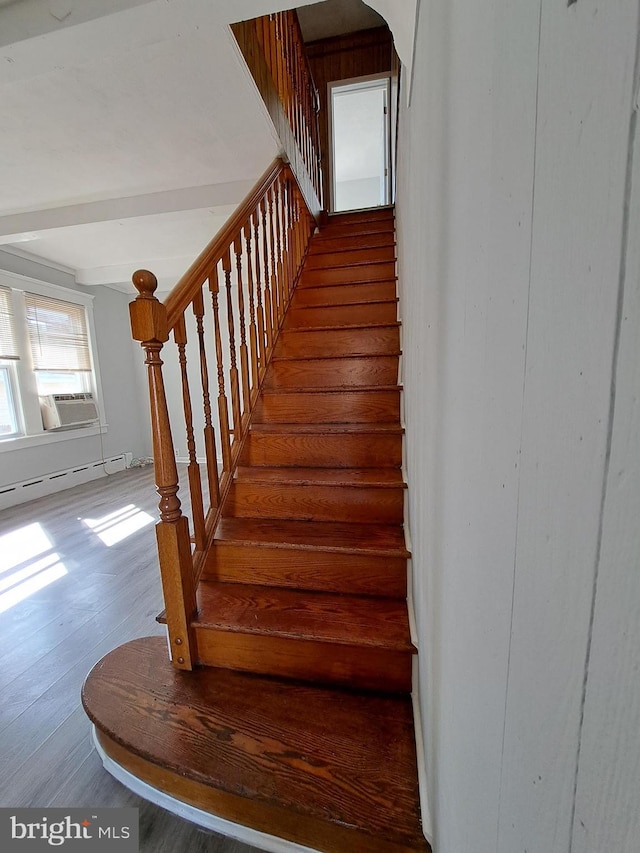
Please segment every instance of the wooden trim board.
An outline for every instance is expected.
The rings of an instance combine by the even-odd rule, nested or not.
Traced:
[[[271,853],[320,853],[320,851],[266,833],[218,816],[169,795],[150,784],[126,768],[107,752],[100,739],[110,740],[103,735],[99,735],[96,727],[92,725],[92,734],[94,745],[106,771],[135,794],[185,820],[220,834],[257,847]],[[109,746],[116,744],[111,740]]]

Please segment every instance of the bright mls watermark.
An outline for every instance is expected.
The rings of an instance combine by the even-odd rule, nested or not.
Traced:
[[[0,851],[10,853],[61,850],[82,853],[138,853],[138,809],[132,808],[73,809],[51,808],[40,809],[36,808],[0,808]]]

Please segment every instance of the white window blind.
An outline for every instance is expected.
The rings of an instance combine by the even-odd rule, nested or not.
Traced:
[[[12,310],[11,291],[7,288],[0,288],[0,359],[19,359],[14,327]]]
[[[25,293],[28,333],[34,370],[59,371],[91,371],[91,361],[84,306],[62,301],[30,293]]]

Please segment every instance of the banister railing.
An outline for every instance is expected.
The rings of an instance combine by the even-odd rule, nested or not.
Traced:
[[[318,116],[320,99],[312,75],[296,10],[281,11],[256,19],[256,29],[259,42],[263,48],[269,69],[295,138],[313,182],[318,198],[322,200],[320,142]]]
[[[154,461],[160,513],[156,529],[167,624],[173,663],[179,668],[191,669],[198,658],[190,622],[196,608],[196,589],[207,548],[213,536],[223,502],[232,481],[263,376],[274,349],[315,225],[292,171],[277,159],[231,218],[182,277],[163,304],[155,296],[157,281],[153,273],[140,269],[132,278],[139,295],[130,305],[133,338],[145,349],[150,395]],[[181,492],[175,448],[182,445],[175,436],[184,437],[187,466],[187,487]],[[172,336],[178,356],[163,371],[162,350]],[[180,494],[189,501],[191,520],[183,513]],[[193,389],[198,385],[201,399],[196,406]]]
[[[296,10],[288,10],[267,15],[231,26],[260,91],[281,135],[285,150],[288,146],[272,108],[273,96],[278,99],[292,135],[295,148],[303,164],[320,209],[322,208],[322,164],[318,115],[320,107],[320,99],[311,71]],[[271,80],[272,88],[265,86],[264,68]],[[293,151],[287,151],[289,157],[294,163]],[[258,61],[257,52],[262,55],[262,60]]]

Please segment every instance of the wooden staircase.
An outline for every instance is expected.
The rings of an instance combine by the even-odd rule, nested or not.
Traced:
[[[171,666],[156,639],[139,640],[115,650],[89,675],[83,693],[84,706],[96,727],[98,741],[109,758],[152,786],[190,805],[262,831],[265,849],[279,849],[271,835],[329,853],[405,853],[430,849],[421,831],[411,697],[412,645],[406,600],[408,555],[403,528],[402,428],[400,424],[399,354],[393,210],[386,209],[334,216],[312,239],[257,396],[232,476],[221,500],[214,536],[203,553],[189,630],[197,668],[185,673]]]
[[[406,550],[402,531],[404,488],[401,471],[400,389],[397,384],[399,346],[395,285],[393,212],[387,210],[339,216],[311,240],[310,251],[263,384],[234,481],[222,509],[222,519],[207,560],[198,593],[197,645],[201,662],[211,665],[348,687],[399,692],[410,692],[412,646],[406,607]],[[364,241],[370,232],[386,236],[387,245],[349,250],[354,229]],[[358,303],[353,291],[382,275],[384,291],[370,297],[367,289]]]

